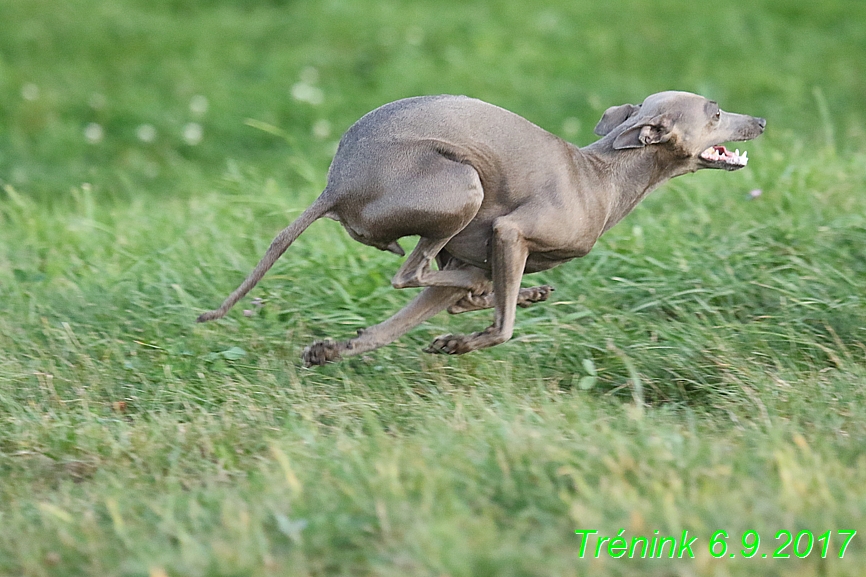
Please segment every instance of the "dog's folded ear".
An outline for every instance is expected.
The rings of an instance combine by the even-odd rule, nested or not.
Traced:
[[[626,130],[614,140],[613,147],[618,150],[632,148],[639,148],[650,145],[668,142],[671,138],[673,126],[673,119],[667,114],[661,114],[643,122],[640,122]]]
[[[607,109],[594,129],[594,133],[599,136],[605,136],[615,128],[620,125],[633,115],[639,111],[640,105],[625,104],[624,105],[614,106]]]

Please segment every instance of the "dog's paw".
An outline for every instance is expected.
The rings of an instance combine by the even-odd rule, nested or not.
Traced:
[[[340,358],[340,348],[339,344],[329,339],[322,341],[318,341],[306,347],[302,353],[302,357],[305,367],[320,366],[330,362],[334,362]]]
[[[476,348],[469,345],[469,341],[475,335],[454,335],[451,334],[438,337],[423,351],[434,354],[449,354],[454,355],[468,353]]]
[[[544,285],[535,287],[521,289],[519,295],[518,306],[525,308],[535,303],[546,301],[555,289],[549,285]]]

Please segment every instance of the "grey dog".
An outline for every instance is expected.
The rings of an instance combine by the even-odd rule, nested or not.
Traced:
[[[199,323],[219,318],[252,289],[290,245],[311,223],[325,216],[340,222],[353,240],[403,256],[399,238],[419,235],[418,244],[391,280],[394,288],[425,287],[412,301],[388,320],[363,330],[347,341],[318,341],[305,348],[302,358],[308,367],[382,347],[442,310],[455,313],[494,308],[494,323],[479,333],[440,336],[425,350],[436,353],[461,354],[503,343],[512,337],[517,307],[546,300],[553,289],[548,286],[520,288],[522,274],[545,270],[587,254],[603,233],[627,215],[646,195],[668,179],[706,168],[736,170],[747,165],[747,154],[728,150],[722,142],[752,140],[764,132],[765,119],[722,111],[716,102],[695,94],[671,91],[651,95],[640,105],[627,104],[608,108],[594,130],[602,138],[581,149],[511,112],[476,99],[449,95],[409,98],[384,105],[361,118],[343,136],[329,170],[327,187],[315,202],[277,236],[255,269],[218,309],[200,315]]]

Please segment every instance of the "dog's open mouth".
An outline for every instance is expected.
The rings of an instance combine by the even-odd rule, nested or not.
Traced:
[[[728,150],[722,145],[716,145],[707,149],[700,154],[700,158],[707,163],[710,167],[731,170],[736,170],[745,167],[748,163],[747,151],[743,151],[741,156],[739,149],[732,152]]]

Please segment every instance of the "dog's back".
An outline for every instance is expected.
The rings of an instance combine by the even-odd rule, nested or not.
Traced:
[[[499,197],[498,191],[510,190],[512,194],[520,196],[531,191],[528,183],[522,181],[533,177],[531,168],[569,161],[568,143],[520,116],[497,106],[466,96],[439,95],[408,98],[389,103],[372,111],[357,121],[343,136],[329,172],[329,187],[335,190],[358,187],[349,184],[363,175],[364,180],[382,178],[384,172],[397,165],[404,169],[407,163],[427,156],[431,151],[473,167],[478,173],[485,190],[485,196]],[[378,175],[367,174],[374,168]]]

